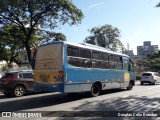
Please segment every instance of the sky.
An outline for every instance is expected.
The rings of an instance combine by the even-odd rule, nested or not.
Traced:
[[[90,36],[90,34],[88,30],[94,27],[102,26],[108,24],[112,25],[113,27],[117,27],[120,31],[120,35],[121,37],[119,38],[127,50],[127,42],[129,45],[130,50],[133,50],[135,55],[137,54],[137,46],[142,46],[144,41],[151,41],[152,46],[153,45],[158,45],[160,49],[160,8],[155,7],[158,2],[160,2],[160,0],[82,0],[72,0],[73,4],[77,6],[77,8],[81,9],[84,15],[84,17],[82,20],[81,24],[79,24],[72,26],[67,25],[61,26],[57,29],[58,32],[62,32],[67,38],[67,42],[68,41],[76,43],[82,43],[85,39],[86,37]]]

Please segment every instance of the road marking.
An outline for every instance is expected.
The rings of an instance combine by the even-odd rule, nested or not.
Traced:
[[[122,98],[130,97],[128,96],[130,95],[126,95],[122,96]]]
[[[156,86],[149,88],[147,89],[153,89],[160,88],[160,86],[158,86],[154,87]]]

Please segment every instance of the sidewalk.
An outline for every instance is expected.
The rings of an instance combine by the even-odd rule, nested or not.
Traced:
[[[135,85],[138,84],[140,84],[140,80],[136,80]]]

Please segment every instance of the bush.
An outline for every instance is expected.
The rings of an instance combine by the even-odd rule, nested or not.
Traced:
[[[140,75],[136,75],[136,80],[140,80]]]

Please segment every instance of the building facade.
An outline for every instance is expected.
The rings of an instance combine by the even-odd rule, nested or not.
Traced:
[[[143,46],[137,46],[137,55],[142,56],[142,58],[145,58],[147,55],[152,54],[157,51],[159,50],[158,45],[151,45],[151,41],[144,41],[143,44]]]

